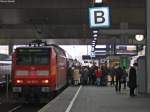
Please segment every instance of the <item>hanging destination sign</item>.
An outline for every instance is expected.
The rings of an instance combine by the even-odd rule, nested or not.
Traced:
[[[108,6],[107,7],[105,6],[101,7],[97,7],[89,8],[89,16],[90,28],[109,28],[110,26],[110,10]]]

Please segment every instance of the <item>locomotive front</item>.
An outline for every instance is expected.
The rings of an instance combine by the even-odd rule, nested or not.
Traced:
[[[22,96],[22,98],[26,98],[26,100],[37,99],[35,100],[39,99],[38,96],[46,95],[46,94],[50,93],[51,84],[50,69],[50,64],[51,48],[35,48],[30,47],[26,48],[17,48],[13,56],[12,63],[12,71],[13,89],[13,93],[17,96]]]

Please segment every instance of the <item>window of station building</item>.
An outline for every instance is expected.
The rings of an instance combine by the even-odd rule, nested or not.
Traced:
[[[91,45],[60,45],[60,47],[64,49],[64,51],[65,49],[67,53],[72,56],[73,59],[77,59],[80,58],[78,59],[82,58],[82,55],[89,55],[91,51]]]
[[[91,55],[91,51],[92,47],[91,45],[60,45],[60,47],[64,49],[70,56],[71,54],[72,59],[75,59],[82,60],[82,56],[85,55]],[[107,45],[96,45],[98,49],[99,48],[106,49],[107,47]],[[105,52],[104,55],[106,55]]]
[[[8,45],[0,45],[0,54],[9,54],[9,49]]]

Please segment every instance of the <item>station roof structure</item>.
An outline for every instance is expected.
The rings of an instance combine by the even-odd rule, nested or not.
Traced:
[[[4,0],[0,0],[0,44],[9,44],[7,43],[23,44],[31,39],[43,39],[63,45],[64,44],[66,45],[71,44],[75,44],[80,45],[78,44],[87,45],[91,40],[91,30],[89,27],[89,17],[88,8],[92,6],[92,0],[14,0],[14,2],[1,2]],[[134,34],[141,33],[145,34],[146,18],[146,0],[103,0],[103,3],[111,7],[111,19],[112,23],[110,28],[106,29],[98,29],[100,34],[98,38],[98,43],[101,44],[110,43],[114,41],[120,43],[125,43],[130,44],[134,43]],[[10,0],[5,0],[8,1]]]

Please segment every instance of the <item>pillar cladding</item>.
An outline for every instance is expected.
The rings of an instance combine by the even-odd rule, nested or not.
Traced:
[[[146,49],[146,63],[147,61],[146,65],[147,69],[146,67],[147,71],[147,93],[150,93],[150,0],[147,0],[147,4],[146,2],[147,6],[147,10],[146,8],[147,14],[146,13],[147,18],[146,16],[147,20],[147,36]]]
[[[10,41],[9,46],[9,54],[10,56],[13,52],[13,45]]]

